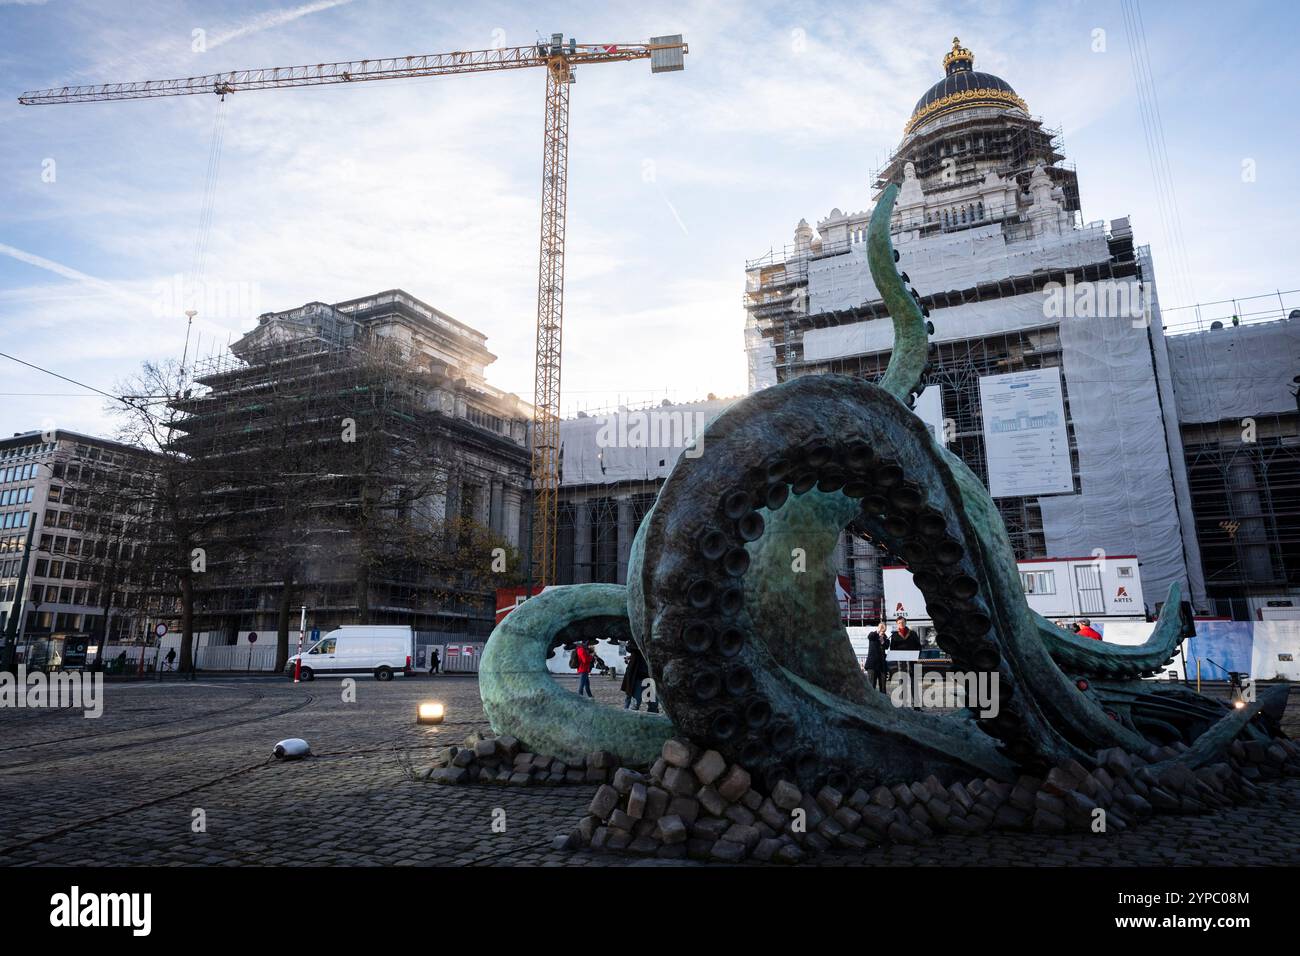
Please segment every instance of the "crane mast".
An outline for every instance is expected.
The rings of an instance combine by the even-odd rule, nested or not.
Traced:
[[[535,358],[534,417],[532,440],[533,526],[531,555],[534,580],[544,584],[553,583],[557,557],[560,430],[560,404],[565,230],[567,195],[569,90],[573,79],[570,64],[561,57],[548,64],[543,156],[541,223]]]
[[[560,449],[559,436],[565,233],[567,194],[569,96],[576,65],[650,58],[652,73],[682,71],[688,48],[680,35],[656,37],[645,43],[580,44],[557,33],[532,45],[471,51],[235,71],[183,78],[57,88],[24,92],[17,98],[22,105],[42,105],[153,98],[208,93],[224,96],[245,91],[543,67],[547,70],[537,308],[531,474],[534,495],[531,543],[532,581],[542,585],[555,583]]]

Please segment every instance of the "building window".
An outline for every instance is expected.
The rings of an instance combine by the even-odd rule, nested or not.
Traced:
[[[1056,594],[1054,576],[1054,571],[1035,571],[1025,572],[1021,571],[1020,576],[1024,593],[1029,594]]]

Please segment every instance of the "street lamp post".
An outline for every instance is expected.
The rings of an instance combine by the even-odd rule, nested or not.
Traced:
[[[28,617],[25,613],[20,623],[21,631],[21,638],[24,644],[24,663],[30,665],[31,659],[31,637],[28,628]],[[42,602],[38,599],[33,599],[29,601],[32,615],[36,616],[39,625],[39,611]]]
[[[149,624],[150,617],[146,612],[145,619],[145,626],[144,631],[141,636],[140,658],[137,676],[143,677],[146,652],[148,642]]]
[[[184,348],[181,366],[181,379],[177,386],[183,387],[186,381],[185,374],[185,368],[188,356],[188,345],[194,317],[198,314],[196,310],[186,310],[185,314],[187,318],[187,328]]]
[[[294,682],[299,684],[301,677],[301,659],[303,651],[303,645],[305,638],[307,606],[301,606],[300,630],[299,635],[297,653],[294,672]]]

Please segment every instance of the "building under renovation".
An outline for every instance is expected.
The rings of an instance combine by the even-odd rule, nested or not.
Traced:
[[[1297,414],[1300,368],[1300,293],[1293,291],[1166,312],[1177,409],[1206,586],[1214,613],[1239,620],[1300,619],[1300,418]]]
[[[331,305],[315,302],[290,311],[267,314],[224,355],[197,364],[194,391],[177,400],[179,449],[203,463],[211,479],[204,490],[219,518],[196,590],[196,630],[208,632],[207,643],[247,642],[250,634],[273,636],[290,622],[297,632],[300,605],[308,608],[308,627],[326,628],[351,623],[404,624],[445,635],[484,636],[492,630],[494,589],[513,580],[527,527],[529,405],[485,382],[486,367],[495,359],[481,333],[398,289]]]
[[[727,407],[732,400],[710,397],[698,402],[674,404],[668,402],[636,408],[622,407],[607,414],[584,414],[561,422],[561,459],[557,529],[556,583],[626,583],[628,559],[634,536],[673,466],[711,419]]]
[[[900,184],[891,231],[899,262],[933,321],[931,368],[915,411],[990,487],[1020,560],[1061,559],[1056,572],[1022,573],[1027,588],[1069,588],[1083,611],[1100,617],[1156,611],[1175,581],[1201,614],[1247,619],[1300,618],[1300,292],[1161,311],[1150,250],[1136,241],[1130,220],[1084,221],[1075,171],[1066,161],[1059,131],[1047,127],[1003,78],[974,70],[974,55],[956,42],[943,60],[944,76],[919,98],[900,143],[875,178],[875,197],[890,181]],[[866,263],[869,206],[855,213],[834,209],[814,226],[800,220],[789,246],[746,264],[745,337],[751,391],[802,375],[830,372],[879,378],[888,362],[894,334]],[[631,540],[673,464],[689,443],[672,434],[699,430],[730,402],[711,400],[585,416],[563,422],[558,581],[624,581]],[[849,622],[871,620],[883,610],[883,558],[864,534],[850,526],[837,556],[841,605]],[[1128,606],[1105,586],[1098,561],[1132,555],[1140,559],[1143,607]]]
[[[1018,558],[1138,555],[1148,610],[1156,610],[1175,581],[1205,610],[1206,595],[1170,365],[1149,250],[1137,244],[1128,219],[1083,222],[1075,172],[1065,164],[1060,135],[1035,117],[1006,80],[974,70],[974,55],[957,42],[943,60],[944,76],[920,97],[897,148],[876,176],[876,197],[889,181],[901,184],[891,229],[900,264],[933,320],[936,349],[916,411],[987,484],[1002,513]],[[893,329],[866,264],[866,232],[872,209],[849,213],[834,209],[813,228],[801,220],[789,247],[746,264],[746,344],[753,390],[802,375],[830,372],[878,378],[888,362]],[[879,560],[872,544],[851,527],[845,534],[843,557],[856,599],[880,597]],[[1099,615],[1111,610],[1099,579],[1069,582],[1090,596]]]

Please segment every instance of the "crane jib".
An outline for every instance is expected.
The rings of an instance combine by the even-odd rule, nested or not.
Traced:
[[[571,38],[565,44],[563,34],[552,34],[551,40],[520,47],[238,71],[194,77],[92,86],[73,86],[22,93],[20,104],[37,105],[149,98],[214,93],[222,97],[240,91],[516,69],[547,66],[547,84],[537,322],[531,476],[534,494],[530,584],[554,584],[559,476],[560,373],[567,173],[568,105],[574,65],[648,59],[652,74],[681,71],[689,49],[680,34],[654,37],[647,43],[578,44]]]
[[[24,106],[215,93],[222,95],[245,90],[291,87],[537,67],[558,58],[573,64],[652,59],[652,72],[679,70],[688,48],[679,36],[653,38],[649,43],[617,44],[573,44],[552,48],[545,45],[536,45],[368,60],[257,69],[192,77],[97,85],[72,86],[24,92],[17,98]]]

